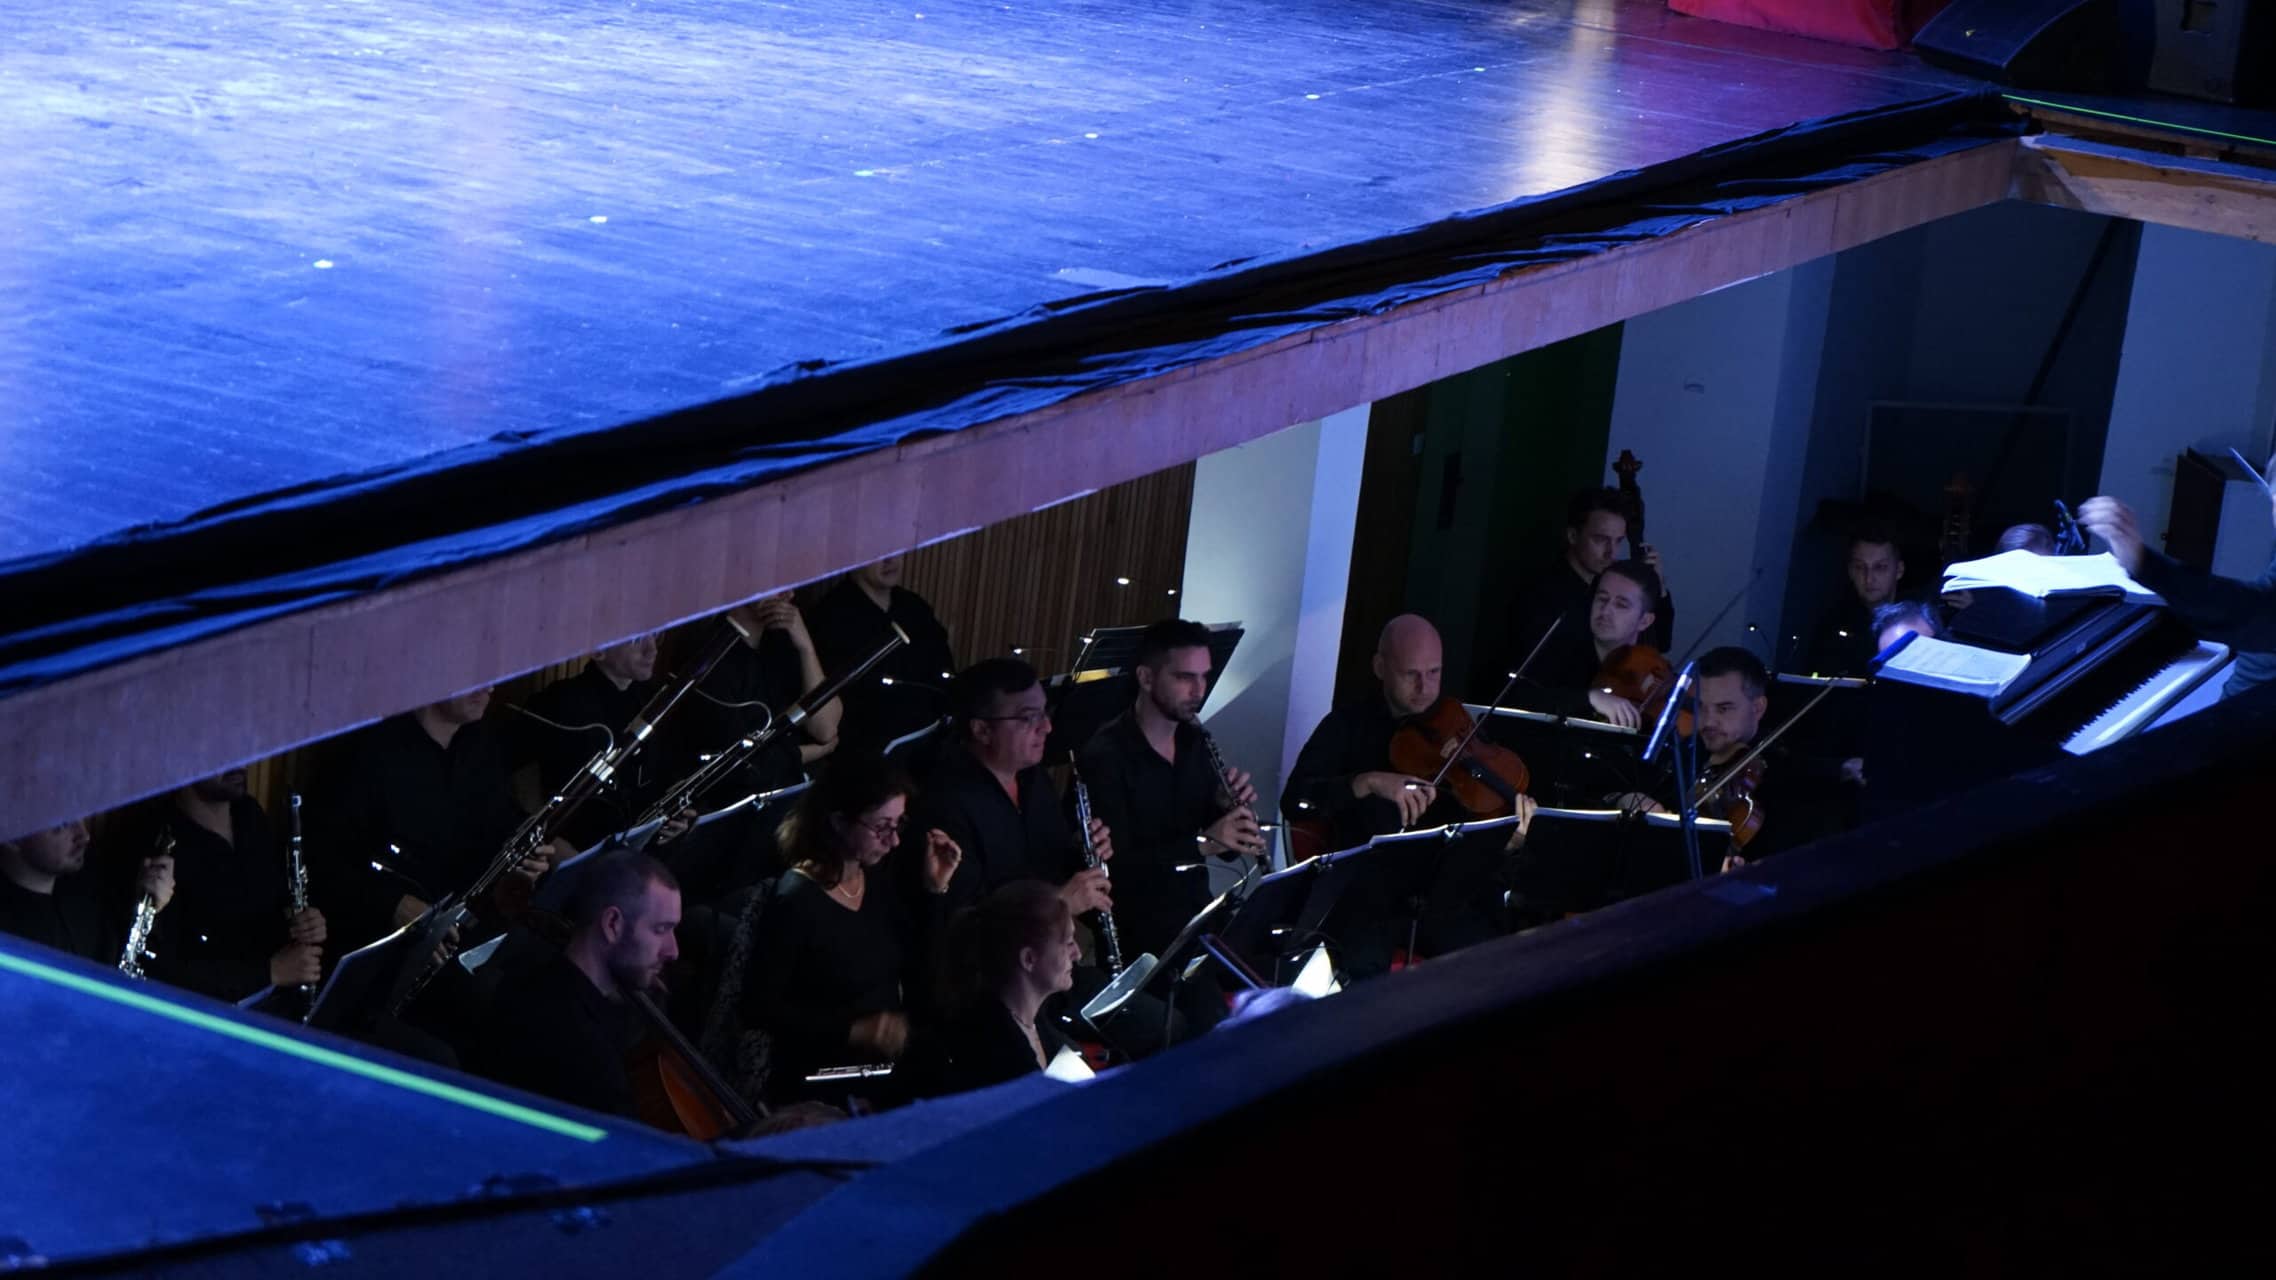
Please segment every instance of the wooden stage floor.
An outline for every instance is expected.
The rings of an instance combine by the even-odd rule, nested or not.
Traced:
[[[1654,0],[1131,0],[1005,4],[984,0],[591,3],[410,0],[304,6],[139,1],[93,6],[38,2],[13,7],[19,38],[0,52],[0,567],[289,487],[416,460],[502,433],[615,425],[730,397],[794,363],[893,355],[966,325],[1104,288],[1185,279],[1234,260],[1360,239],[1679,156],[1789,122],[1923,97],[1959,82],[1909,60],[1672,17]]]

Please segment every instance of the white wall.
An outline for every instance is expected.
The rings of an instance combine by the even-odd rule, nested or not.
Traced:
[[[1819,358],[1832,288],[1833,264],[1827,259],[1741,284],[1626,322],[1609,439],[1611,450],[1630,449],[1643,460],[1648,540],[1660,550],[1679,608],[1674,644],[1678,655],[1724,644],[1747,644],[1767,660],[1784,592],[1815,400]],[[1702,634],[1718,610],[1743,590],[1743,596],[1711,633]]]
[[[2169,514],[2175,457],[2189,446],[2216,453],[2232,445],[2260,464],[2271,450],[2270,423],[2276,416],[2276,246],[2160,226],[2143,228],[2102,472],[2101,491],[2122,498],[2136,510],[2153,545],[2158,545]],[[2220,572],[2255,577],[2268,561],[2268,527],[2256,500],[2241,522],[2232,508],[2246,491],[2232,485],[2216,567]]]
[[[1266,807],[1276,807],[1285,770],[1332,701],[1369,412],[1364,405],[1203,458],[1197,463],[1180,613],[1201,622],[1242,621],[1247,632],[1229,667],[1220,675],[1204,718],[1230,765],[1250,771]]]

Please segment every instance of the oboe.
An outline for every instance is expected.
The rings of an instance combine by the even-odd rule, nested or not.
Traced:
[[[1070,765],[1076,812],[1075,817],[1081,836],[1086,868],[1096,869],[1103,866],[1091,834],[1091,810],[1087,786],[1082,782],[1079,772],[1072,769],[1072,759]],[[1110,978],[1120,976],[1124,966],[1117,927],[1111,910],[1102,909],[1097,912],[1097,925],[1102,958]]]
[[[309,906],[307,877],[303,848],[302,823],[302,800],[299,792],[289,794],[291,831],[288,849],[288,916],[296,920]],[[305,1010],[313,999],[315,988],[310,984],[301,984],[298,988]]]
[[[118,968],[125,976],[136,979],[145,979],[144,961],[157,958],[148,947],[159,909],[156,899],[150,893],[144,893],[137,903]],[[154,857],[161,858],[170,856],[176,844],[170,828],[161,828]]]

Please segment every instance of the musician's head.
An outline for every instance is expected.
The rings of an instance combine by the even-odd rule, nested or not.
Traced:
[[[248,771],[240,766],[190,783],[185,790],[197,800],[210,804],[228,805],[249,794]]]
[[[1390,619],[1381,633],[1371,668],[1383,687],[1386,702],[1395,716],[1421,715],[1439,701],[1443,662],[1442,641],[1436,628],[1428,620],[1412,613]]]
[[[1767,709],[1768,674],[1761,661],[1745,648],[1726,646],[1710,650],[1698,659],[1695,674],[1699,703],[1697,729],[1701,745],[1713,754],[1753,743]]]
[[[907,807],[915,789],[902,769],[872,754],[834,755],[799,799],[777,831],[777,843],[787,864],[801,868],[823,885],[836,885],[853,864],[869,869],[885,859],[899,845]]]
[[[1929,603],[1912,600],[1902,600],[1883,605],[1874,610],[1872,618],[1877,650],[1884,651],[1907,634],[1914,634],[1934,638],[1941,634],[1942,628],[1936,608]]]
[[[483,718],[493,693],[490,686],[485,685],[433,703],[422,709],[426,718],[453,729],[477,722]]]
[[[1996,551],[2000,553],[2021,550],[2037,555],[2050,556],[2056,554],[2056,542],[2053,532],[2044,525],[2033,523],[2012,525],[2001,533],[1996,545]]]
[[[1868,607],[1878,606],[1894,599],[1906,569],[1893,531],[1877,527],[1869,527],[1854,534],[1850,540],[1846,567],[1850,582],[1859,600]]]
[[[620,989],[650,990],[678,954],[675,931],[681,916],[681,893],[676,879],[662,863],[642,853],[620,852],[600,857],[580,874],[565,910],[573,929],[571,950],[602,966]]]
[[[966,745],[980,761],[998,772],[1013,772],[1041,763],[1051,728],[1045,691],[1034,669],[1021,659],[1002,657],[979,661],[958,674],[949,686],[950,712]]]
[[[89,833],[84,821],[74,820],[52,828],[24,834],[0,843],[0,872],[24,887],[42,893],[56,878],[77,872],[84,866],[89,845]],[[24,884],[27,879],[40,883]]]
[[[1172,618],[1149,625],[1140,635],[1134,670],[1140,698],[1151,703],[1160,714],[1177,721],[1195,721],[1207,695],[1213,662],[1209,646],[1210,630],[1201,623]]]
[[[592,665],[620,687],[649,680],[654,676],[658,655],[658,640],[655,634],[647,634],[598,649],[591,658]]]
[[[1589,624],[1592,638],[1605,650],[1635,644],[1639,636],[1656,622],[1655,607],[1662,594],[1658,574],[1643,561],[1629,560],[1614,562],[1597,575],[1592,591]]]
[[[875,593],[888,593],[900,584],[903,567],[903,558],[896,555],[882,558],[853,571],[858,584]]]
[[[1621,543],[1627,536],[1629,503],[1618,490],[1606,486],[1579,491],[1569,502],[1566,521],[1567,557],[1574,567],[1592,578],[1618,559]]]
[[[1054,887],[1034,879],[1008,882],[956,916],[948,928],[946,955],[949,1006],[958,1010],[987,1006],[988,1002],[1016,1003],[1023,997],[1035,1001],[1070,988],[1078,951],[1070,909]]]

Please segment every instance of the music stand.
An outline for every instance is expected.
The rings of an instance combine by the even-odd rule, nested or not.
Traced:
[[[1048,677],[1044,683],[1054,729],[1046,747],[1047,759],[1060,759],[1084,746],[1099,728],[1129,707],[1137,695],[1133,671],[1144,626],[1095,628],[1083,637],[1074,662],[1066,673]],[[1242,622],[1209,624],[1212,665],[1209,692],[1230,662],[1244,632]]]
[[[1665,813],[1631,815],[1617,809],[1571,809],[1543,807],[1537,810],[1516,867],[1518,899],[1554,917],[1590,910],[1691,879],[1681,815]],[[1697,818],[1693,827],[1701,842],[1703,866],[1719,869],[1730,848],[1731,825],[1722,819]],[[1496,819],[1493,824],[1507,826],[1515,819]]]
[[[345,1034],[367,1027],[377,1014],[377,1003],[384,1001],[395,980],[408,964],[411,940],[416,931],[414,922],[339,958],[311,1006],[305,1023],[311,1028]]]

